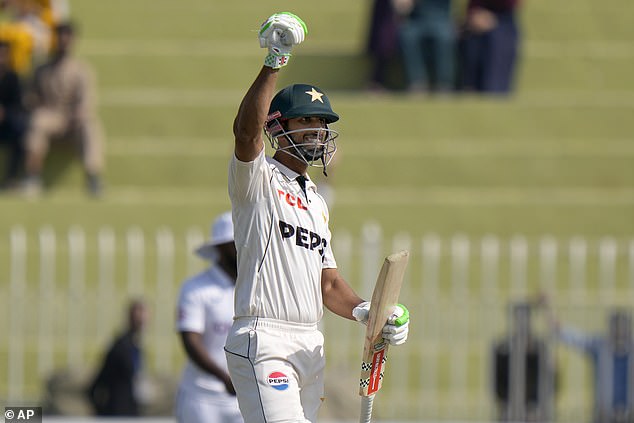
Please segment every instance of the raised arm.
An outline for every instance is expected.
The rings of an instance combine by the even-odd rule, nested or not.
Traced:
[[[255,159],[264,146],[262,134],[262,129],[266,121],[269,107],[275,88],[279,70],[264,66],[242,100],[236,117],[234,121],[233,128],[235,139],[235,156],[241,161],[247,162]]]
[[[264,147],[262,131],[267,118],[270,102],[273,96],[280,68],[287,65],[290,59],[292,46],[302,43],[307,33],[306,24],[297,16],[288,12],[281,12],[271,16],[262,24],[259,33],[260,47],[268,49],[268,53],[264,61],[263,67],[241,102],[233,127],[235,139],[235,154],[238,160],[247,162],[254,160]]]

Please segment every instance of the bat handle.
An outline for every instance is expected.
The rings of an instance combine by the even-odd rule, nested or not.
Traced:
[[[372,412],[373,406],[374,394],[367,396],[362,396],[361,406],[361,410],[360,423],[370,423],[371,421]]]

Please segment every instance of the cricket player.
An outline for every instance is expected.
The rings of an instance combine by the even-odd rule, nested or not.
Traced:
[[[231,213],[227,212],[217,217],[213,223],[209,240],[195,250],[197,255],[210,262],[211,266],[200,273],[187,279],[181,286],[177,313],[177,327],[188,361],[183,371],[177,396],[175,413],[178,423],[243,423],[238,406],[233,385],[227,370],[226,358],[223,349],[228,331],[232,324],[234,288],[237,269],[233,227]]]
[[[337,133],[328,126],[340,118],[332,109],[329,99],[320,88],[309,84],[296,84],[286,87],[273,96],[280,69],[289,63],[292,48],[303,41],[307,33],[306,25],[299,17],[287,12],[273,14],[263,23],[259,32],[260,47],[269,49],[262,68],[241,102],[234,124],[235,151],[229,167],[229,188],[238,257],[234,323],[228,335],[225,348],[229,370],[236,391],[241,412],[246,423],[285,422],[315,422],[324,394],[324,338],[317,326],[323,314],[323,306],[346,319],[368,322],[369,304],[357,295],[339,274],[331,246],[328,208],[307,173],[309,165],[326,169],[336,149],[335,140]],[[403,306],[398,306],[386,323],[383,336],[394,346],[405,342],[408,332],[408,321],[396,318],[406,314]],[[273,157],[265,157],[263,128],[275,152]]]

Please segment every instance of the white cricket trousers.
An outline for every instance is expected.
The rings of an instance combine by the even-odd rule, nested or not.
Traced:
[[[235,397],[225,392],[211,392],[202,390],[198,391],[179,388],[177,395],[175,410],[175,416],[178,423],[242,423],[243,421]]]
[[[236,390],[239,406],[245,423],[315,423],[324,395],[324,382],[323,377],[325,362],[323,347],[324,337],[315,324],[297,324],[270,319],[249,317],[235,319],[227,338],[225,349],[230,376]]]

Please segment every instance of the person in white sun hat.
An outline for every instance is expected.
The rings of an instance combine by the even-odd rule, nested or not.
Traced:
[[[235,248],[235,246],[232,247],[234,239],[234,235],[231,212],[225,212],[216,218],[212,225],[210,232],[210,238],[195,250],[195,253],[200,257],[206,260],[213,262],[217,260],[220,250],[228,247],[230,254]],[[225,244],[232,244],[228,246],[222,246]]]
[[[233,299],[237,268],[236,253],[231,212],[226,212],[216,218],[211,227],[210,238],[193,251],[200,257],[210,262],[210,266],[200,273],[184,281],[180,290],[177,313],[177,328],[188,360],[182,374],[177,396],[175,413],[178,423],[242,423],[234,388],[228,373],[226,360],[223,348],[233,317]]]

